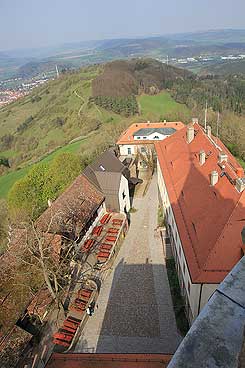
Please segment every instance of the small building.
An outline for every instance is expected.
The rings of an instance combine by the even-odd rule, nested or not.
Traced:
[[[36,222],[37,227],[41,232],[61,235],[68,239],[74,240],[77,239],[81,240],[86,233],[89,232],[93,225],[95,223],[105,210],[105,198],[101,191],[88,180],[85,175],[81,174],[75,180],[54,202],[50,204],[49,208],[40,216]]]
[[[130,209],[129,182],[130,173],[128,169],[116,156],[114,152],[108,150],[98,157],[95,161],[85,168],[83,174],[105,197],[105,201],[106,209],[115,212],[123,212],[127,213]]]
[[[136,123],[131,125],[127,130],[123,132],[117,143],[119,150],[121,156],[136,156],[138,152],[145,153],[146,147],[151,146],[154,148],[155,141],[161,141],[170,136],[185,126],[182,122],[164,122],[152,123],[148,122],[146,123]]]
[[[212,136],[210,127],[207,128],[207,133],[196,121],[163,141],[155,144],[158,161],[157,163],[159,198],[170,238],[180,285],[185,302],[188,320],[192,322],[197,316],[219,284],[241,258],[243,245],[241,239],[241,232],[245,224],[245,179],[243,170],[240,165],[220,140]]]

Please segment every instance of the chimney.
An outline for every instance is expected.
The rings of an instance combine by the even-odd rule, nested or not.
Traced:
[[[210,139],[211,137],[211,127],[209,126],[207,126],[207,135]]]
[[[206,155],[204,150],[201,150],[199,154],[199,159],[200,165],[203,165],[204,164],[206,159]]]
[[[227,162],[228,160],[228,155],[224,152],[220,152],[218,158],[219,163],[222,163],[223,161]]]
[[[211,186],[215,186],[217,184],[218,180],[218,178],[219,176],[217,171],[212,171],[210,177],[210,182]]]
[[[192,118],[192,124],[193,124],[197,123],[198,125],[198,118]]]
[[[187,131],[186,136],[187,142],[188,144],[192,142],[194,138],[194,129],[193,125],[191,125],[187,127]]]
[[[239,178],[237,179],[236,180],[236,188],[239,193],[242,193],[245,188],[245,178]]]
[[[236,171],[237,175],[239,178],[243,178],[244,176],[244,172],[243,168],[237,168]]]

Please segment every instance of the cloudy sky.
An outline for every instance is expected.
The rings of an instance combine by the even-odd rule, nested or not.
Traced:
[[[24,48],[46,46],[86,40],[158,35],[211,29],[232,28],[245,28],[245,0],[173,0],[167,1],[161,0],[42,0],[0,0],[0,50],[15,48]]]

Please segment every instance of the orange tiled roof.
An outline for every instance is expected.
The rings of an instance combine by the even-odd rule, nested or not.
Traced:
[[[133,134],[140,129],[151,128],[173,128],[177,130],[178,130],[182,129],[185,125],[181,122],[159,122],[157,123],[136,123],[131,125],[127,130],[123,132],[117,143],[118,145],[123,144],[141,144],[142,141],[138,141],[134,140]],[[149,144],[154,142],[156,141],[146,140],[145,139],[144,144]]]
[[[220,140],[217,140],[218,147],[228,155],[228,163],[223,162],[224,170],[228,175],[220,176],[222,169],[218,164],[218,155],[220,151],[209,139],[199,125],[194,123],[195,139],[188,145],[186,141],[187,127],[177,132],[172,136],[160,142],[155,143],[158,158],[177,225],[191,277],[193,282],[210,283],[220,283],[241,257],[241,231],[245,223],[245,190],[240,194],[228,178],[237,179],[236,168],[242,168]],[[210,186],[210,174],[214,169],[219,175],[218,183],[214,186]],[[205,164],[201,166],[199,162],[199,150],[204,150],[207,156]]]

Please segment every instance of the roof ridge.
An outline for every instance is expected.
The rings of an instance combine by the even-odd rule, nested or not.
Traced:
[[[190,241],[193,252],[195,256],[196,262],[198,266],[199,272],[197,276],[199,276],[201,273],[201,269],[198,258],[196,252],[194,245],[193,247],[193,242],[189,232],[189,230],[185,220],[185,218],[183,215],[183,210],[180,205],[177,194],[175,189],[175,185],[173,185],[173,181],[172,176],[169,171],[168,164],[167,166],[167,162],[165,159],[165,155],[163,154],[162,156],[166,164],[168,171],[169,176],[172,183],[172,187],[176,198],[176,203],[180,210],[182,219],[186,230],[187,235]],[[158,144],[162,152],[162,145],[159,141]],[[178,231],[179,233],[178,224],[175,220]],[[174,210],[173,212],[173,213],[175,217]],[[184,247],[183,250],[184,252]],[[166,189],[167,191],[167,188]]]

